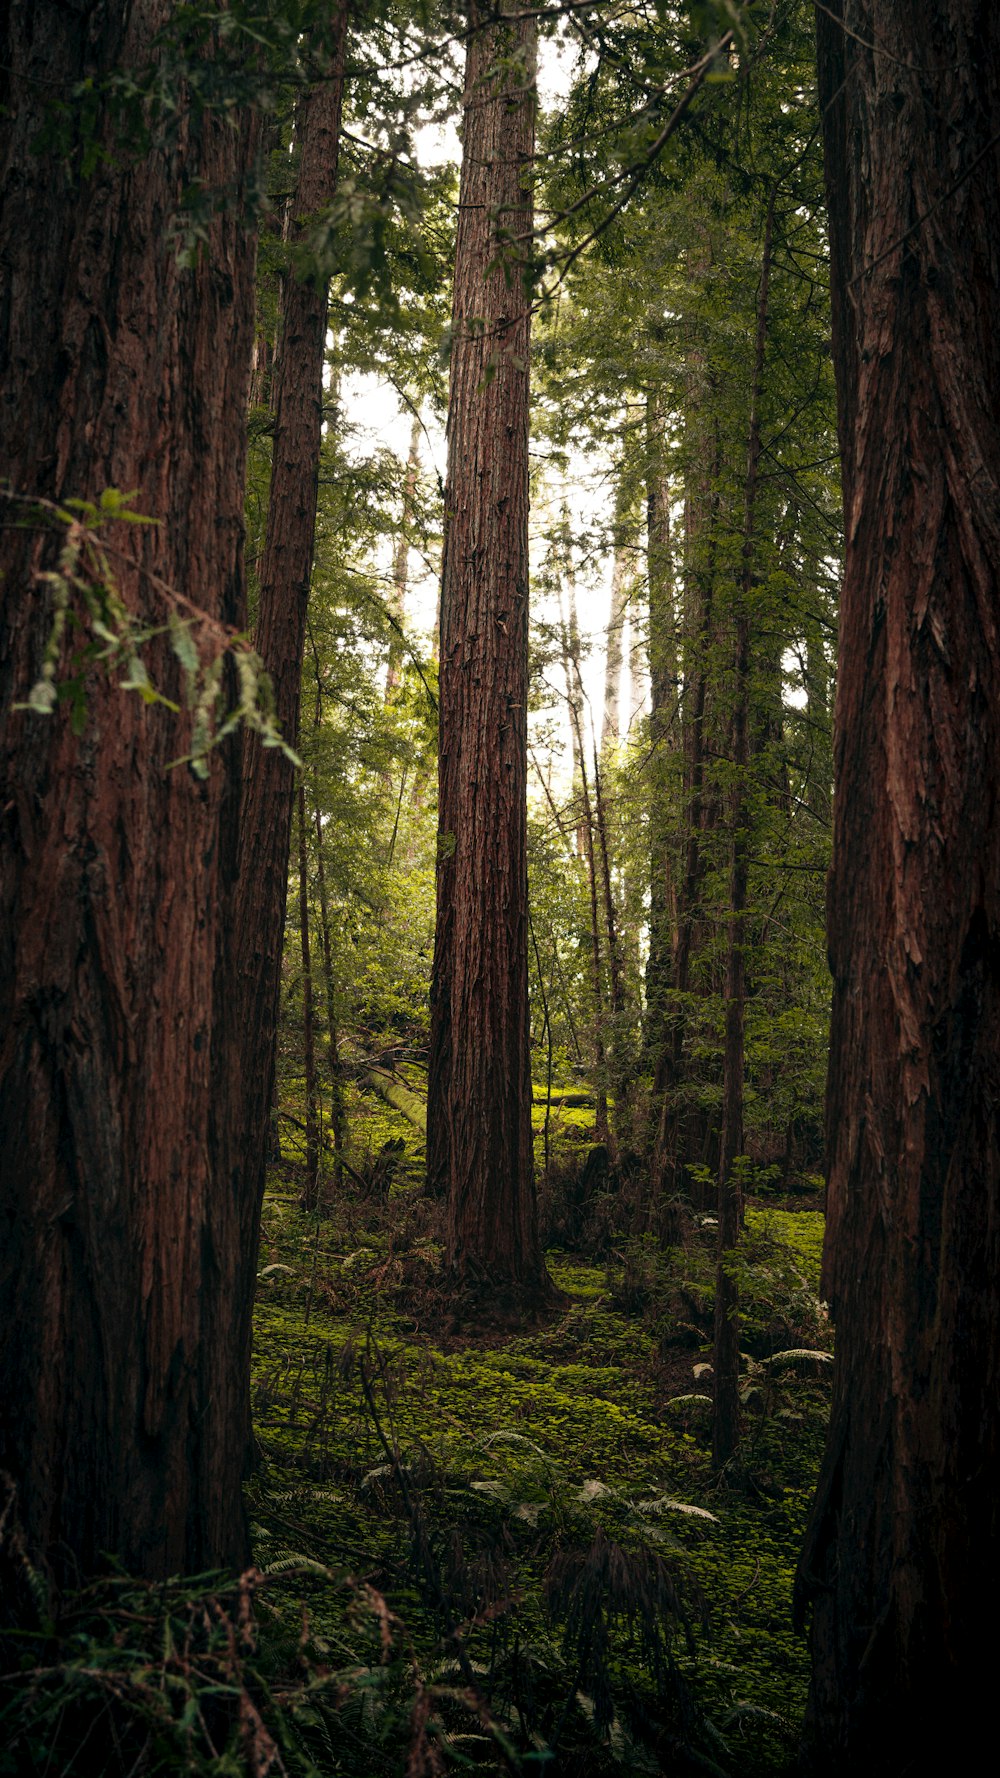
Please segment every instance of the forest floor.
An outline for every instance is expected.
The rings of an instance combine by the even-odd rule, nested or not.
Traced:
[[[710,1470],[711,1360],[715,1230],[710,1218],[695,1219],[678,1248],[615,1226],[625,1213],[610,1191],[587,1207],[588,1248],[549,1247],[546,1260],[566,1306],[542,1324],[514,1331],[478,1326],[443,1291],[433,1209],[419,1194],[420,1138],[411,1121],[381,1100],[354,1092],[351,1104],[352,1169],[375,1183],[367,1193],[350,1179],[317,1216],[300,1210],[301,1165],[288,1140],[266,1197],[254,1358],[254,1409],[258,1464],[249,1489],[256,1560],[269,1580],[260,1602],[263,1656],[271,1648],[277,1682],[290,1650],[319,1680],[289,1712],[287,1756],[313,1760],[319,1772],[410,1777],[465,1768],[584,1775],[712,1771],[755,1778],[792,1770],[807,1681],[806,1647],[791,1629],[791,1580],[819,1461],[828,1406],[829,1329],[817,1296],[823,1221],[816,1197],[750,1200],[740,1259],[745,1435],[740,1457],[721,1478]],[[551,1157],[558,1183],[542,1206],[550,1229],[573,1221],[557,1200],[579,1175],[589,1114],[566,1110]]]
[[[791,1629],[792,1576],[817,1472],[828,1411],[830,1330],[817,1296],[823,1221],[816,1194],[751,1198],[739,1252],[745,1429],[739,1456],[720,1477],[710,1463],[715,1224],[691,1214],[675,1247],[635,1231],[641,1183],[588,1168],[593,1112],[566,1101],[552,1127],[540,1206],[559,1307],[533,1326],[505,1326],[488,1302],[457,1303],[443,1276],[435,1207],[422,1196],[418,1105],[350,1089],[350,1173],[335,1191],[328,1161],[318,1213],[302,1211],[301,1124],[289,1110],[265,1203],[253,1361],[255,1465],[247,1490],[255,1566],[240,1578],[216,1573],[148,1583],[117,1571],[61,1596],[10,1541],[21,1600],[17,1622],[0,1619],[0,1774],[57,1778],[435,1778],[464,1771],[577,1778],[791,1777],[807,1682],[806,1647]]]

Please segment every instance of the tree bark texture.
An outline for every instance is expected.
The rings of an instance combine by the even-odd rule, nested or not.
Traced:
[[[275,412],[266,538],[261,562],[255,644],[272,678],[277,716],[283,735],[294,746],[298,737],[302,667],[316,520],[328,306],[327,283],[299,276],[293,264],[284,276],[278,356],[271,378]],[[233,1165],[256,1178],[259,1195],[264,1187],[264,1130],[272,1092],[296,768],[278,749],[245,749],[240,838],[240,889],[236,923],[238,972],[233,989],[233,1021],[238,1037],[230,1058],[231,1091],[242,1100],[241,1137]],[[293,245],[302,239],[310,221],[331,203],[336,191],[349,0],[333,0],[326,41],[314,47],[315,78],[300,103],[295,122],[299,156],[290,234]]]
[[[472,6],[466,68],[463,150],[454,298],[440,643],[439,842],[428,1110],[428,1190],[447,1197],[447,1258],[460,1276],[487,1276],[529,1293],[543,1282],[533,1176],[527,949],[526,785],[527,751],[529,291],[525,277],[533,214],[529,186],[534,140],[534,26],[526,17],[491,24]]]
[[[837,1363],[829,1440],[798,1580],[799,1611],[811,1603],[813,1676],[808,1722],[816,1770],[864,1775],[965,1769],[993,1736],[995,1642],[987,1626],[1000,1575],[1000,807],[1000,235],[1000,11],[964,0],[900,8],[884,0],[844,0],[841,23],[821,11],[818,23],[833,272],[834,334],[847,532],[837,699],[835,831],[829,933],[834,989],[828,1108],[828,1208],[823,1287],[837,1321]]]
[[[155,1576],[245,1562],[248,1544],[240,1487],[249,1448],[249,1324],[256,1260],[256,1204],[241,1178],[220,1178],[214,1161],[230,1109],[213,1095],[212,1068],[229,1011],[216,998],[219,964],[230,938],[234,808],[223,755],[214,755],[207,782],[167,765],[190,746],[190,718],[147,707],[99,668],[88,674],[85,732],[74,738],[65,704],[48,718],[11,709],[36,680],[52,616],[36,572],[52,565],[52,547],[37,532],[0,529],[0,820],[0,1465],[14,1477],[29,1539],[59,1577],[96,1571],[108,1551],[132,1570]],[[188,116],[174,145],[134,158],[118,151],[91,174],[33,148],[50,94],[143,62],[172,8],[163,0],[130,4],[12,6],[0,26],[0,472],[16,491],[62,501],[118,487],[159,525],[111,533],[119,591],[130,612],[155,624],[167,618],[162,582],[193,599],[219,627],[245,624],[242,526],[244,431],[253,313],[254,238],[244,218],[228,212],[212,221],[202,261],[183,271],[166,236],[186,184],[238,190],[255,157],[255,125]],[[177,692],[177,665],[162,639],[143,656],[156,685]]]

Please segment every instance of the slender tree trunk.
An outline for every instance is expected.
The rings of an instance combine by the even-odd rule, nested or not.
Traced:
[[[333,969],[330,921],[323,852],[322,822],[318,806],[315,811],[317,849],[317,882],[320,906],[320,918],[328,1039],[328,1063],[330,1079],[330,1120],[335,1159],[334,1166],[334,1186],[338,1190],[342,1184],[343,1168],[342,1164],[346,1135],[346,1118],[339,1048],[339,1024],[337,1014],[336,987]]]
[[[837,1356],[829,1440],[798,1579],[799,1611],[811,1603],[813,1678],[808,1720],[815,1770],[862,1777],[973,1769],[995,1737],[995,1650],[989,1622],[1000,1579],[1000,653],[997,592],[1000,585],[1000,258],[1000,10],[956,0],[900,8],[883,0],[835,0],[817,17],[832,260],[833,316],[847,531],[836,714],[836,805],[829,938],[834,987],[828,1102],[828,1202],[823,1287],[837,1322]]]
[[[297,788],[298,821],[300,942],[303,979],[303,1044],[305,1103],[306,1169],[301,1201],[302,1207],[309,1211],[316,1209],[319,1172],[319,1141],[311,953],[304,784],[300,775]]]
[[[677,801],[680,791],[677,763],[679,715],[679,661],[670,522],[670,490],[664,466],[664,419],[657,396],[650,394],[646,402],[646,491],[649,604],[650,730],[651,756],[649,768],[650,870],[649,948],[645,974],[646,1009],[643,1042],[649,1065],[662,1073],[669,1032],[668,1006],[674,975],[677,942],[678,902],[674,861],[678,848]]]
[[[529,922],[530,934],[536,967],[539,995],[542,1004],[543,1018],[543,1035],[546,1046],[546,1097],[543,1130],[543,1156],[544,1180],[547,1187],[550,1168],[550,1134],[551,1122],[554,1043],[548,995],[546,993],[540,953],[533,925]]]
[[[601,754],[606,754],[620,741],[620,692],[622,672],[624,630],[628,615],[635,555],[625,531],[625,515],[620,513],[613,560],[610,608],[606,637],[605,679],[601,739]]]
[[[585,772],[582,733],[584,701],[579,665],[580,637],[574,573],[571,562],[567,561],[566,578],[568,617],[564,614],[561,584],[560,589],[561,651],[570,729],[572,768],[572,805],[574,813],[575,847],[578,858],[586,856],[589,830],[585,820],[582,780]]]
[[[604,905],[609,963],[608,977],[611,1020],[610,1079],[615,1105],[614,1124],[617,1142],[630,1141],[632,1132],[630,1098],[635,1060],[633,1039],[634,1025],[629,1016],[626,975],[612,881],[610,848],[600,761],[595,745],[593,756],[594,784],[594,810],[601,866],[601,886]]]
[[[529,292],[525,275],[532,211],[529,184],[534,146],[534,23],[527,17],[493,21],[472,5],[466,67],[463,154],[455,278],[441,619],[439,847],[428,1105],[428,1190],[447,1197],[447,1261],[459,1277],[485,1276],[529,1297],[544,1287],[533,1174],[528,980],[526,817],[527,727]]]
[[[266,541],[260,569],[256,645],[272,677],[277,715],[284,735],[294,745],[297,739],[306,617],[314,543],[322,419],[328,296],[325,282],[305,281],[290,266],[284,281],[278,355],[272,378],[275,418]],[[240,839],[240,887],[236,926],[238,973],[232,989],[233,1046],[229,1060],[231,1090],[243,1098],[241,1149],[233,1163],[264,1188],[261,1161],[274,1064],[295,782],[293,765],[277,750],[245,750]],[[296,112],[298,170],[288,236],[293,244],[301,238],[309,220],[331,202],[336,189],[349,0],[333,0],[327,38],[311,44],[316,76]]]
[[[714,1366],[713,1464],[720,1469],[735,1455],[739,1441],[739,1292],[734,1262],[742,1218],[741,1192],[735,1162],[744,1150],[744,1105],[746,985],[745,930],[749,872],[751,732],[750,686],[753,567],[761,445],[760,410],[765,362],[775,197],[773,187],[766,215],[757,311],[754,366],[752,377],[741,569],[735,604],[734,697],[731,719],[731,754],[735,777],[731,803],[730,891],[725,999],[722,1121],[719,1172],[718,1239],[713,1352]]]
[[[394,633],[391,640],[385,687],[385,702],[391,701],[400,684],[403,657],[402,630],[405,619],[406,598],[409,575],[409,551],[408,528],[413,521],[419,465],[420,440],[422,429],[419,415],[415,414],[412,423],[404,486],[400,529],[395,552],[393,580],[393,615],[399,627],[400,634]]]
[[[580,787],[590,904],[591,955],[594,1008],[594,1056],[595,1136],[598,1141],[610,1146],[610,1130],[607,1089],[608,1081],[606,1032],[606,1010],[594,834],[594,822],[582,736],[578,724],[577,732],[581,778]]]
[[[66,703],[47,718],[12,709],[36,680],[51,619],[36,573],[53,565],[51,548],[37,532],[0,527],[0,1006],[0,1221],[0,1468],[13,1475],[30,1544],[61,1578],[96,1572],[109,1552],[131,1570],[153,1576],[245,1563],[249,1552],[240,1486],[249,1449],[248,1345],[258,1232],[255,1194],[216,1165],[235,1108],[213,1090],[213,1059],[230,1012],[216,1000],[216,971],[231,937],[232,803],[226,796],[229,749],[214,755],[206,781],[168,763],[190,747],[191,717],[148,708],[99,668],[86,675],[86,728],[75,737]],[[130,7],[10,6],[0,16],[0,251],[5,293],[0,309],[0,476],[15,490],[64,502],[118,487],[159,525],[111,532],[118,589],[129,610],[153,626],[165,622],[164,582],[199,602],[219,628],[245,624],[242,514],[246,403],[253,316],[254,235],[232,212],[212,220],[201,263],[182,271],[166,231],[187,184],[240,192],[256,153],[257,127],[239,116],[181,121],[176,142],[129,161],[114,152],[90,174],[35,147],[51,96],[146,62],[152,38],[173,10],[164,0],[138,0]],[[144,651],[151,679],[176,693],[178,670],[163,638]]]
[[[683,1119],[678,1094],[683,1079],[688,1018],[683,999],[691,991],[691,965],[695,950],[704,863],[703,841],[709,814],[704,791],[707,744],[709,657],[715,619],[715,538],[720,445],[717,429],[705,430],[706,459],[690,477],[686,500],[686,597],[688,606],[682,713],[685,821],[683,869],[678,887],[677,937],[673,981],[678,1006],[668,1020],[665,1039],[654,1078],[654,1091],[662,1103],[653,1158],[653,1175],[661,1193],[677,1187]],[[692,376],[697,401],[702,399],[700,359]]]

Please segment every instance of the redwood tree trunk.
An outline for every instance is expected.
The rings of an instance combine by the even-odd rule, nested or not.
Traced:
[[[261,563],[255,644],[273,680],[277,716],[284,736],[294,745],[298,735],[302,664],[316,520],[328,303],[325,280],[306,281],[290,267],[284,281],[278,358],[272,377],[275,417],[266,539]],[[238,977],[233,990],[233,1026],[236,1039],[230,1057],[232,1092],[242,1098],[241,1141],[234,1164],[256,1178],[258,1193],[263,1193],[266,1117],[272,1089],[295,784],[295,767],[277,750],[246,749],[240,833],[240,894],[237,912]],[[329,205],[336,191],[349,0],[333,0],[326,42],[312,45],[316,75],[295,116],[299,159],[291,228],[292,241],[300,240],[309,219]]]
[[[99,668],[88,674],[85,732],[74,738],[66,704],[47,718],[10,709],[35,681],[51,614],[34,574],[53,554],[39,534],[0,528],[0,820],[0,1156],[0,1466],[14,1476],[30,1541],[60,1576],[96,1571],[108,1551],[132,1570],[155,1576],[245,1562],[247,1541],[240,1486],[248,1451],[249,1320],[256,1261],[257,1206],[243,1179],[218,1176],[232,1108],[213,1092],[212,1068],[229,1011],[215,997],[231,929],[233,801],[225,796],[229,755],[215,754],[207,782],[167,765],[190,745],[190,718],[147,707]],[[167,615],[157,575],[226,625],[245,625],[242,541],[244,426],[252,333],[254,241],[243,217],[216,217],[200,264],[183,271],[165,232],[186,184],[239,191],[255,153],[255,128],[246,120],[182,119],[177,142],[128,163],[117,153],[90,175],[33,149],[49,95],[147,60],[151,39],[172,10],[166,0],[136,0],[133,5],[8,7],[0,27],[0,257],[5,295],[0,311],[0,473],[16,490],[65,501],[117,486],[160,525],[114,536],[119,589],[128,609],[155,624]],[[153,682],[176,691],[176,667],[162,639],[144,653]]]
[[[834,984],[828,1112],[829,1188],[823,1288],[837,1320],[837,1364],[829,1441],[798,1581],[800,1609],[811,1602],[813,1674],[809,1721],[817,1770],[863,1775],[969,1769],[995,1729],[994,1639],[987,1626],[1000,1579],[1000,605],[1000,424],[1000,265],[996,233],[1000,204],[1000,10],[962,0],[900,8],[886,0],[845,0],[842,24],[819,14],[847,546],[837,701],[835,842],[830,894],[830,950]]]
[[[459,1275],[486,1276],[531,1293],[543,1282],[533,1179],[527,952],[526,788],[527,748],[529,293],[524,276],[533,211],[528,186],[534,142],[534,26],[523,16],[493,24],[473,4],[467,56],[463,153],[455,280],[441,617],[439,842],[428,1113],[428,1186],[448,1199],[447,1258]]]

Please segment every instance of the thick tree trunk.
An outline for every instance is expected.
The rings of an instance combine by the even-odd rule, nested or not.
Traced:
[[[455,283],[441,620],[439,848],[428,1106],[428,1187],[448,1199],[447,1258],[459,1276],[485,1276],[530,1294],[543,1284],[533,1176],[527,951],[526,783],[527,747],[529,291],[525,279],[533,212],[529,190],[534,139],[534,25],[525,16],[493,24],[472,6],[466,68],[464,135]]]
[[[109,1551],[130,1569],[155,1576],[245,1562],[248,1548],[240,1485],[247,1458],[249,1321],[256,1262],[257,1202],[243,1177],[219,1176],[233,1108],[213,1090],[213,1067],[230,1013],[215,994],[231,931],[234,798],[226,797],[227,753],[214,755],[206,782],[168,764],[190,745],[190,718],[147,707],[97,668],[87,676],[85,732],[74,738],[66,704],[46,719],[10,708],[35,681],[51,616],[35,574],[53,555],[36,533],[0,528],[0,806],[3,829],[0,876],[0,1466],[14,1477],[29,1538],[60,1577],[96,1571]],[[159,526],[112,533],[119,590],[129,610],[155,625],[167,617],[162,582],[197,601],[219,625],[245,625],[242,544],[244,430],[253,316],[254,235],[235,213],[214,219],[201,263],[182,271],[166,231],[186,185],[238,191],[254,159],[256,130],[246,120],[184,119],[176,144],[127,163],[117,152],[89,176],[33,148],[50,95],[146,61],[152,37],[173,10],[164,0],[136,0],[135,5],[7,7],[0,30],[0,259],[4,289],[0,343],[1,473],[15,490],[65,501],[116,486]],[[151,678],[176,691],[177,668],[162,638],[145,651]]]
[[[278,354],[272,377],[275,418],[266,539],[260,568],[256,645],[272,677],[277,717],[284,735],[294,746],[298,736],[301,676],[317,507],[328,299],[325,282],[305,281],[290,267],[284,281]],[[236,925],[238,972],[232,991],[233,1046],[229,1059],[230,1090],[242,1100],[239,1147],[233,1163],[263,1189],[264,1134],[273,1078],[295,783],[294,766],[278,750],[245,749],[240,838],[240,887]],[[330,203],[336,190],[349,0],[333,0],[326,42],[310,46],[316,59],[315,78],[299,106],[295,128],[299,159],[290,230],[292,243],[301,237],[309,220]]]
[[[988,1620],[1000,1581],[1000,1096],[1000,428],[996,395],[1000,385],[1000,10],[962,0],[900,8],[886,0],[845,0],[842,23],[818,14],[833,266],[834,337],[848,529],[837,700],[835,846],[830,892],[830,949],[834,986],[828,1109],[829,1189],[823,1288],[837,1320],[837,1361],[831,1431],[798,1582],[800,1608],[812,1604],[813,1680],[808,1722],[816,1770],[859,1775],[971,1769],[995,1735],[995,1653]]]

